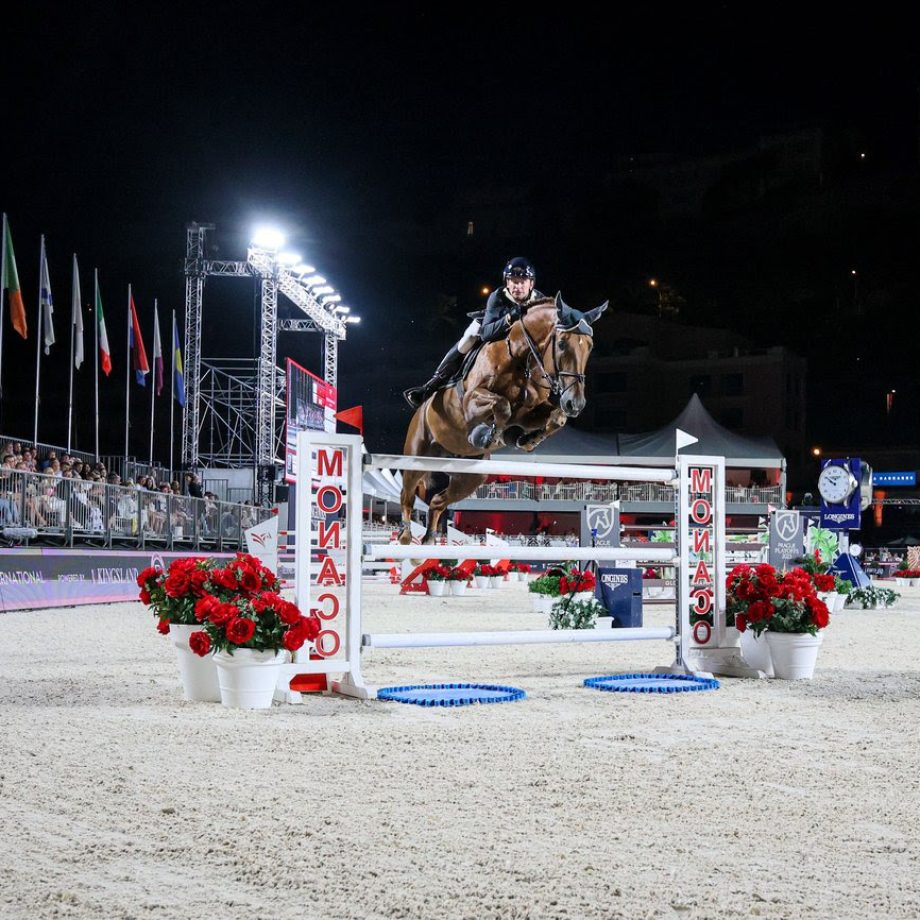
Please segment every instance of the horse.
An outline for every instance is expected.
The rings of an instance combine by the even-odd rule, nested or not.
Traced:
[[[508,444],[529,452],[581,413],[585,405],[585,370],[593,345],[593,324],[607,308],[608,301],[586,313],[572,308],[557,294],[555,298],[543,298],[528,306],[522,316],[512,324],[506,338],[482,345],[463,380],[433,394],[414,412],[406,436],[404,453],[409,456],[487,458],[493,450]],[[433,544],[440,520],[448,506],[469,496],[488,476],[478,474],[450,473],[447,487],[430,497],[427,529],[422,544]],[[399,539],[402,544],[411,544],[410,518],[419,484],[429,475],[422,471],[404,471],[401,492],[402,524]]]

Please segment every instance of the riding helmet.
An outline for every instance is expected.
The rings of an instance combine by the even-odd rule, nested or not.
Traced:
[[[508,261],[504,268],[503,275],[504,278],[514,277],[534,280],[536,276],[534,267],[530,261],[523,257],[515,257]]]

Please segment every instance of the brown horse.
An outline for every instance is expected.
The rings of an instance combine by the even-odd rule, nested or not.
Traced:
[[[585,369],[593,344],[593,324],[607,307],[607,302],[587,313],[570,308],[558,296],[537,301],[511,327],[506,338],[483,345],[463,383],[436,392],[415,411],[408,430],[403,454],[414,456],[488,458],[491,451],[509,443],[528,452],[566,424],[567,419],[578,416],[585,406]],[[448,506],[469,496],[488,477],[479,474],[451,473],[447,487],[430,498],[427,528],[423,543],[433,543],[438,524]],[[411,543],[409,523],[417,489],[428,474],[417,471],[403,471],[401,544]]]

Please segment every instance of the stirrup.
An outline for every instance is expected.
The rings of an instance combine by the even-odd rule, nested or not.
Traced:
[[[426,392],[427,386],[413,387],[403,391],[403,396],[412,408],[418,409],[430,395]]]

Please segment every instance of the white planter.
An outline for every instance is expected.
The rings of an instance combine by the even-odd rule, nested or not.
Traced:
[[[913,579],[909,578],[904,578],[896,576],[895,578],[896,586],[903,587],[912,585]]]
[[[595,595],[593,591],[583,591],[581,592],[576,592],[572,597],[573,601],[576,602],[589,601],[595,598]]]
[[[613,616],[598,616],[595,622],[594,629],[613,629]]]
[[[551,611],[552,605],[559,597],[535,594],[531,594],[532,606],[534,612],[548,615]]]
[[[490,580],[488,576],[474,575],[474,581],[477,588],[484,589],[490,587]]]
[[[446,582],[439,580],[426,580],[428,595],[439,597],[444,595]]]
[[[449,582],[450,587],[450,591],[453,596],[462,596],[466,594],[467,588],[467,580],[455,580]]]
[[[776,678],[792,680],[811,679],[815,669],[818,652],[823,638],[821,631],[817,635],[768,632],[766,634]]]
[[[215,655],[222,704],[227,708],[258,709],[270,708],[277,683],[280,667],[284,660],[284,652],[260,651],[249,649],[237,648],[231,656],[228,652],[219,651]]]
[[[910,580],[909,578],[910,586],[913,587],[920,587],[920,578],[911,578]]]
[[[501,587],[503,580],[503,576],[493,576],[489,578],[489,586],[493,589],[497,589]]]
[[[835,592],[834,597],[834,607],[833,612],[839,612],[843,610],[847,600],[847,595]]]
[[[768,677],[774,677],[774,672],[770,648],[766,639],[765,634],[757,637],[749,630],[740,633],[740,645],[742,656],[747,664],[754,668],[763,672]]]
[[[202,630],[199,625],[170,624],[169,636],[175,646],[184,698],[189,701],[214,702],[220,701],[220,693],[214,657],[210,654],[203,657],[196,655],[189,647],[188,640],[192,633]]]

